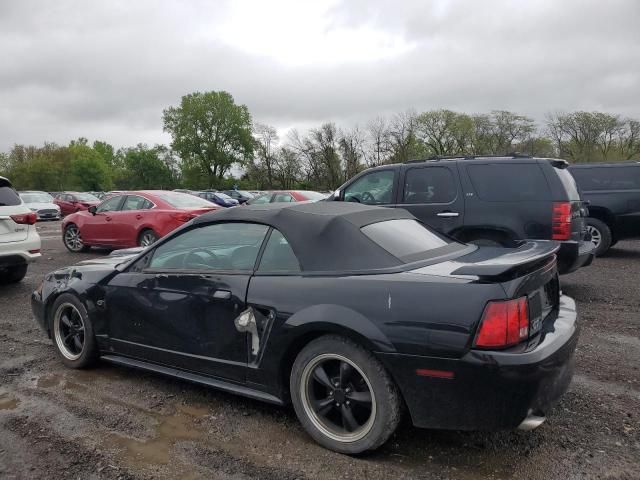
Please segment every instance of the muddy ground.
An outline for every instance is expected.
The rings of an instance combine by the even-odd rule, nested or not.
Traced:
[[[28,296],[46,272],[101,252],[78,256],[67,253],[59,238],[59,222],[38,225],[43,239],[44,258],[30,268],[27,278],[17,286],[0,286],[0,478],[57,479],[143,479],[152,478],[267,479],[388,478],[517,479],[640,478],[640,242],[620,242],[609,254],[590,267],[562,278],[564,291],[577,300],[583,328],[577,354],[577,371],[571,388],[545,424],[534,432],[467,433],[417,430],[405,423],[383,449],[364,457],[352,458],[321,449],[304,433],[290,408],[279,408],[172,379],[104,364],[87,372],[64,369],[51,344],[32,320]]]

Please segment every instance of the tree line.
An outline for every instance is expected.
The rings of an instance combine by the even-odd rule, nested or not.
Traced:
[[[332,190],[364,168],[414,159],[458,155],[498,155],[516,152],[535,156],[564,158],[572,162],[614,162],[640,159],[640,121],[614,114],[594,112],[549,113],[541,125],[528,116],[502,110],[481,114],[468,114],[444,109],[422,112],[408,111],[389,116],[380,116],[361,126],[342,128],[330,121],[303,133],[293,128],[281,139],[275,127],[254,121],[246,105],[237,105],[229,92],[195,92],[182,97],[180,104],[163,110],[163,127],[172,137],[171,145],[145,145],[116,149],[105,141],[90,142],[83,137],[65,145],[46,143],[41,147],[16,145],[8,153],[0,153],[0,175],[9,177],[18,188],[52,191],[68,190],[99,191],[162,188],[230,188],[233,184],[246,189],[301,188],[323,190]]]

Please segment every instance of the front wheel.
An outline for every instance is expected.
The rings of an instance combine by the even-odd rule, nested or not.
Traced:
[[[62,294],[55,301],[50,311],[49,327],[54,344],[62,361],[67,367],[76,369],[89,367],[97,359],[98,349],[91,322],[84,306],[77,297],[70,294]]]
[[[290,379],[292,401],[297,415],[305,430],[320,444],[329,449],[346,454],[356,454],[375,449],[383,445],[396,429],[401,417],[401,400],[397,387],[381,363],[369,352],[346,338],[331,335],[318,338],[304,347],[294,362]]]

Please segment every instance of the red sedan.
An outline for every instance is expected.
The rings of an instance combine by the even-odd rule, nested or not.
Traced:
[[[97,206],[91,207],[87,210],[77,212],[65,217],[62,225],[63,241],[67,249],[73,252],[86,251],[89,247],[96,246],[115,249],[149,245],[198,215],[221,207],[208,201],[192,195],[168,191],[137,191],[118,194],[110,197]]]
[[[72,192],[64,192],[57,195],[53,203],[59,206],[63,216],[71,214],[82,210],[86,210],[92,206],[98,205],[101,201],[96,197],[88,193]]]

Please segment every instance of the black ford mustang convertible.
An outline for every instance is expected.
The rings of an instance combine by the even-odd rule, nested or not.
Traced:
[[[72,368],[86,367],[99,357],[109,362],[154,371],[277,404],[291,403],[307,432],[322,445],[340,452],[356,454],[382,445],[394,431],[405,409],[417,427],[456,429],[534,429],[570,383],[578,332],[574,302],[559,292],[554,242],[529,242],[511,250],[461,244],[432,232],[404,210],[370,207],[356,204],[316,203],[290,206],[260,205],[206,213],[145,250],[124,251],[49,273],[31,300],[36,319],[53,340],[63,363]]]

